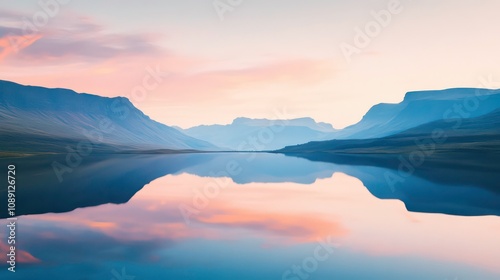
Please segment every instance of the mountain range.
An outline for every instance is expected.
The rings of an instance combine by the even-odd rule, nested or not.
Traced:
[[[500,90],[461,88],[433,91],[408,92],[402,102],[395,104],[380,104],[373,106],[359,122],[344,129],[339,130],[326,123],[317,122],[310,117],[287,120],[277,120],[238,118],[228,125],[203,125],[185,129],[165,125],[153,120],[140,111],[125,97],[108,98],[59,88],[53,89],[34,86],[27,86],[0,80],[0,154],[33,153],[66,153],[85,144],[92,143],[92,151],[104,153],[158,153],[188,151],[276,151],[288,153],[334,152],[339,153],[402,153],[415,149],[415,139],[431,139],[437,128],[448,138],[444,143],[435,143],[440,149],[490,147],[497,145],[496,138],[500,133],[498,129],[500,110]]]
[[[328,140],[336,130],[330,124],[317,122],[311,118],[301,118],[286,120],[253,119],[247,118],[237,118],[231,124],[225,125],[203,125],[185,129],[177,128],[185,134],[198,139],[203,139],[219,147],[231,150],[245,151],[260,150],[275,150],[290,145],[298,144],[318,140]]]
[[[411,92],[407,93],[403,101],[396,104],[386,104],[384,103],[373,106],[366,114],[361,121],[336,133],[333,139],[365,139],[382,137],[392,135],[424,124],[443,119],[457,118],[472,118],[486,114],[500,108],[500,90],[479,89],[471,88],[457,88],[437,91],[425,91]]]
[[[430,155],[443,154],[449,156],[451,152],[465,152],[496,154],[500,153],[500,109],[481,116],[473,118],[462,119],[458,118],[454,119],[440,120],[415,127],[393,135],[380,138],[364,139],[317,141],[293,146],[289,146],[279,150],[277,152],[290,153],[318,153],[323,152],[327,153],[354,154],[405,154],[420,150]]]
[[[359,122],[341,130],[334,129],[331,125],[324,123],[316,123],[312,118],[304,118],[289,120],[275,120],[238,118],[228,125],[205,125],[179,130],[186,134],[199,139],[203,139],[217,146],[234,150],[277,150],[284,147],[313,142],[333,140],[352,140],[381,138],[399,134],[414,128],[438,121],[446,120],[450,123],[455,122],[448,120],[467,119],[482,116],[500,108],[500,90],[465,88],[458,88],[436,91],[420,91],[407,93],[403,101],[396,104],[380,104],[373,106]],[[252,138],[258,144],[248,145]],[[453,133],[466,133],[462,129]],[[475,128],[481,130],[480,126]]]
[[[0,81],[0,151],[25,153],[34,152],[68,152],[67,145],[76,149],[79,143],[88,147],[91,142],[94,151],[111,152],[134,150],[168,149],[173,150],[218,150],[215,146],[207,142],[190,137],[173,128],[157,122],[151,119],[134,106],[127,98],[122,97],[110,98],[89,94],[81,94],[65,89],[51,89],[33,86],[26,86],[6,81]]]

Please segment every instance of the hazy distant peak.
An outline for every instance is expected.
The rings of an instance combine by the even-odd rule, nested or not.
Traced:
[[[444,100],[459,99],[478,96],[491,95],[500,93],[500,90],[496,89],[472,88],[449,88],[451,89],[437,90],[415,91],[411,91],[406,94],[404,100],[406,102],[416,101],[421,100]]]
[[[328,131],[330,132],[335,130],[331,124],[322,122],[316,122],[313,118],[307,117],[298,118],[294,119],[282,120],[272,119],[274,120],[268,119],[253,119],[245,117],[239,117],[233,120],[232,125],[257,126],[268,126],[277,125],[298,126],[309,127],[309,128],[322,131]]]

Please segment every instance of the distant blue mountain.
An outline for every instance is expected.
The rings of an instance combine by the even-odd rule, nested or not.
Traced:
[[[481,116],[473,118],[467,118],[463,119],[459,118],[435,121],[412,128],[396,134],[380,138],[366,139],[346,139],[323,141],[315,141],[304,144],[286,147],[278,151],[284,153],[329,153],[352,154],[369,154],[398,155],[408,154],[416,151],[423,150],[434,156],[441,156],[450,160],[454,154],[461,153],[473,153],[477,156],[483,154],[500,157],[500,109]]]
[[[160,149],[183,150],[189,149],[204,150],[213,150],[217,149],[214,145],[183,134],[177,130],[152,120],[135,107],[128,99],[123,97],[109,98],[88,94],[80,94],[68,89],[50,89],[41,87],[27,86],[5,81],[0,81],[0,151],[14,152],[19,151],[34,151],[57,152],[63,150],[68,143],[73,143],[84,140],[95,142],[95,148],[100,148],[106,150],[139,150]]]
[[[381,104],[373,106],[360,122],[341,130],[335,130],[330,124],[317,122],[310,118],[303,118],[288,120],[278,120],[238,118],[228,125],[203,125],[185,129],[167,126],[152,120],[135,107],[128,99],[121,97],[109,98],[88,94],[80,94],[68,89],[50,89],[41,87],[27,86],[0,80],[0,152],[58,152],[65,151],[68,144],[86,140],[95,141],[94,149],[102,151],[141,151],[168,152],[172,150],[215,150],[261,151],[281,149],[288,146],[287,151],[294,150],[309,149],[313,146],[315,151],[337,149],[341,146],[357,147],[364,142],[365,149],[372,139],[394,136],[399,139],[392,138],[394,147],[404,145],[400,140],[408,136],[412,129],[421,129],[424,134],[438,122],[453,119],[467,120],[473,119],[485,127],[474,126],[474,134],[482,129],[487,130],[498,123],[490,123],[488,128],[485,119],[476,119],[500,109],[500,90],[462,88],[437,91],[408,92],[400,104]],[[465,132],[463,126],[461,132],[449,131],[462,136],[472,131]],[[289,147],[310,142],[314,142],[307,146]],[[327,142],[333,139],[341,142]],[[352,140],[345,143],[339,140]],[[370,140],[358,142],[353,140]]]
[[[379,104],[372,107],[363,118],[361,121],[338,132],[330,139],[360,139],[377,138],[392,135],[426,123],[449,118],[472,118],[484,115],[500,108],[500,90],[479,89],[467,88],[457,88],[437,91],[428,91],[410,92],[406,94],[403,102],[396,104]]]
[[[310,128],[310,129],[323,132],[328,133],[336,131],[331,124],[322,122],[317,122],[313,119],[308,117],[299,118],[286,120],[277,120],[259,119],[255,119],[240,117],[241,118],[236,118],[233,122],[234,125],[238,125],[266,127],[270,125],[270,124],[291,126],[304,127]]]
[[[275,150],[286,146],[313,141],[329,139],[336,131],[330,124],[324,123],[317,123],[311,118],[302,118],[286,120],[251,119],[249,118],[238,118],[228,125],[203,125],[185,129],[177,128],[182,132],[192,137],[205,140],[219,147],[225,148],[229,150],[240,150],[244,151],[259,150]]]
[[[232,150],[274,150],[289,146],[316,141],[323,141],[335,139],[339,140],[366,139],[379,138],[397,134],[412,128],[432,122],[445,119],[460,118],[464,119],[482,116],[500,108],[500,90],[463,88],[445,90],[409,92],[401,103],[395,104],[379,104],[372,107],[360,122],[341,130],[335,130],[330,124],[322,123],[317,123],[311,118],[289,120],[283,125],[283,120],[277,120],[238,118],[228,125],[205,125],[193,127],[185,130],[178,128],[182,132],[193,137],[206,140],[218,146]],[[253,138],[257,138],[257,145],[249,145],[248,141]],[[264,139],[270,134],[262,131],[267,129],[272,132],[272,139]],[[259,139],[259,133],[265,137]]]

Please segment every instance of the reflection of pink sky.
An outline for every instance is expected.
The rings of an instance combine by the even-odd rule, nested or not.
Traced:
[[[20,250],[17,246],[16,248],[16,262],[23,263],[37,263],[41,261],[39,260],[33,256],[28,252],[23,250]],[[2,238],[0,242],[0,261],[3,265],[4,264],[9,260],[7,255],[10,251],[10,247],[12,246],[16,246],[17,245],[9,245],[2,242],[6,239]]]
[[[255,183],[243,185],[232,184],[224,189],[197,215],[191,216],[191,225],[184,224],[178,208],[182,203],[189,206],[196,190],[201,190],[213,179],[184,174],[179,176],[167,176],[150,183],[126,205],[108,205],[78,210],[64,214],[49,214],[24,218],[24,220],[42,220],[60,223],[61,227],[76,228],[90,228],[118,239],[131,240],[144,240],[156,238],[183,240],[194,238],[217,239],[238,239],[242,236],[263,238],[267,244],[287,246],[293,243],[313,242],[331,235],[344,248],[371,255],[400,256],[414,256],[475,265],[483,268],[499,271],[496,260],[500,259],[500,245],[498,238],[500,231],[500,220],[496,217],[464,217],[435,214],[408,213],[402,202],[395,200],[380,200],[372,196],[358,180],[343,174],[336,174],[331,178],[317,181],[315,185],[301,185],[289,183],[277,184],[267,184]]]

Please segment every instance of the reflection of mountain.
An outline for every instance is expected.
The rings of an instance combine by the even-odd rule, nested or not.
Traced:
[[[184,133],[195,138],[203,139],[212,143],[217,146],[233,150],[251,151],[256,150],[272,150],[281,148],[290,145],[305,143],[310,141],[330,139],[332,134],[336,131],[330,124],[316,122],[310,118],[303,118],[288,120],[276,120],[258,119],[238,118],[228,125],[205,125],[193,127],[186,130],[178,129]]]
[[[122,149],[212,149],[216,148],[208,143],[185,135],[175,129],[154,121],[132,105],[128,99],[122,97],[114,98],[108,98],[87,94],[78,94],[74,91],[63,89],[50,89],[39,87],[25,86],[0,80],[0,151],[13,152],[67,152],[65,147],[69,145],[73,147],[82,142],[93,143],[95,150],[114,151]]]
[[[184,172],[204,177],[230,177],[236,184],[244,184],[256,182],[261,183],[276,183],[287,182],[303,184],[312,184],[318,179],[330,178],[334,172],[329,166],[319,162],[312,162],[304,159],[296,158],[291,159],[283,155],[278,155],[262,153],[227,153],[223,154],[211,154],[199,155],[197,158],[203,159],[206,164],[201,164],[185,168],[180,172]],[[232,173],[228,172],[228,166],[233,167],[237,172]]]
[[[314,154],[300,155],[308,159],[284,156],[277,154],[211,153],[205,154],[149,155],[128,155],[96,156],[85,158],[81,166],[74,168],[72,172],[64,174],[63,181],[59,182],[51,166],[54,161],[64,162],[64,157],[55,156],[31,157],[14,160],[19,173],[17,181],[17,214],[22,215],[52,212],[66,212],[78,208],[110,203],[125,203],[145,185],[157,178],[170,174],[188,173],[205,177],[214,177],[214,183],[224,184],[224,178],[231,178],[235,183],[244,184],[254,182],[291,182],[305,184],[311,184],[318,179],[331,177],[333,173],[340,172],[353,176],[361,180],[371,193],[381,199],[398,199],[404,202],[409,211],[441,213],[460,215],[500,215],[500,191],[497,186],[500,176],[500,169],[495,161],[489,169],[480,167],[466,166],[466,162],[453,161],[449,163],[430,161],[420,166],[410,175],[397,172],[400,164],[397,158],[370,156],[347,156],[323,154]],[[391,182],[386,180],[387,176],[400,176],[404,181]],[[0,199],[6,199],[6,186],[0,186]],[[6,218],[6,209],[1,208],[0,218]],[[4,166],[12,162],[1,160]]]
[[[302,158],[306,158],[312,161],[333,163],[335,172],[341,172],[357,178],[363,183],[374,196],[383,199],[396,199],[401,200],[409,211],[418,212],[440,213],[466,216],[489,215],[500,215],[500,189],[497,184],[500,179],[500,168],[497,164],[499,157],[486,157],[470,158],[469,154],[455,155],[450,161],[436,160],[429,160],[420,165],[408,168],[407,162],[396,157],[372,155],[346,155],[322,153],[305,153],[294,155]],[[476,162],[482,162],[483,166],[478,166]]]
[[[110,156],[94,156],[85,158],[80,166],[72,168],[70,172],[62,174],[62,179],[61,183],[51,165],[55,162],[66,164],[64,156],[39,156],[16,159],[11,161],[5,160],[0,161],[5,166],[12,163],[17,166],[17,184],[16,195],[17,205],[16,214],[21,215],[53,212],[57,213],[71,211],[77,208],[93,206],[109,203],[125,203],[138,191],[145,185],[157,178],[165,175],[174,173],[192,164],[199,164],[202,160],[191,161],[189,155],[152,156],[130,155],[114,155]],[[0,189],[0,197],[6,201],[7,197],[5,184]],[[0,217],[5,218],[7,208],[3,207],[0,211]],[[1,178],[6,180],[6,175],[2,174]]]
[[[52,165],[55,161],[66,165],[66,157],[57,155],[28,157],[13,160],[1,159],[0,163],[6,166],[12,163],[16,164],[18,171],[16,196],[18,202],[16,215],[36,214],[50,212],[67,212],[77,208],[93,206],[109,203],[125,203],[138,191],[145,185],[157,178],[171,174],[189,173],[206,177],[231,177],[235,182],[243,184],[253,182],[294,182],[306,184],[311,184],[318,178],[326,178],[331,177],[332,171],[324,168],[323,163],[315,163],[299,158],[291,160],[283,155],[263,154],[217,154],[210,153],[206,154],[144,155],[103,155],[91,156],[84,158],[82,164],[61,175],[63,179],[60,183]],[[7,200],[6,186],[0,186],[0,198]],[[0,211],[0,217],[5,218],[7,214],[3,207]],[[226,170],[234,170],[242,170],[232,175]],[[0,178],[6,180],[6,171]],[[228,165],[234,166],[228,169]]]
[[[378,174],[374,180],[373,175],[366,176],[358,172],[369,167],[362,167],[344,171],[343,172],[361,179],[374,195],[380,198],[396,198],[402,200],[410,211],[427,212],[435,212],[464,215],[483,215],[492,214],[499,215],[500,205],[498,182],[500,178],[500,126],[500,109],[482,116],[468,119],[453,119],[436,121],[419,126],[391,136],[375,139],[335,140],[309,143],[285,148],[278,152],[318,161],[363,166],[371,166],[370,171]]]

